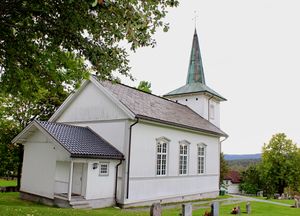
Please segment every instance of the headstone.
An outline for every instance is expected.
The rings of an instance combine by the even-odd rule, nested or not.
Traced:
[[[300,204],[298,199],[295,198],[295,206],[294,204],[295,208],[300,208]]]
[[[213,202],[211,205],[211,215],[214,216],[219,216],[219,202]]]
[[[247,214],[251,214],[251,207],[250,202],[247,202],[246,205],[246,212]]]
[[[240,215],[241,214],[241,210],[239,205],[237,208],[237,214]]]
[[[150,209],[150,216],[161,216],[162,210],[160,203],[153,203]]]
[[[182,216],[192,216],[192,204],[190,203],[185,203],[187,204],[182,204]]]

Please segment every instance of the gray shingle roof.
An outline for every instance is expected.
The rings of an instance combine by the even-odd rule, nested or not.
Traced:
[[[108,81],[99,81],[101,85],[107,89],[121,102],[139,118],[148,120],[155,121],[167,124],[181,127],[210,133],[221,136],[227,136],[227,134],[222,131],[217,127],[186,106],[161,97],[151,94],[143,92],[131,87],[121,84],[114,84]]]
[[[44,129],[59,143],[69,152],[71,153],[71,157],[97,158],[110,159],[123,159],[123,155],[118,150],[105,140],[90,129],[86,127],[82,127],[64,124],[41,121],[35,121]]]

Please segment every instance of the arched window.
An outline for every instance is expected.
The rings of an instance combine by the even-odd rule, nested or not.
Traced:
[[[161,137],[156,139],[156,150],[157,154],[156,165],[156,175],[159,176],[165,176],[167,173],[168,152],[168,145],[170,141],[170,140],[164,137]]]
[[[206,163],[206,145],[202,143],[200,144],[198,144],[197,149],[198,147],[197,151],[198,161],[198,174],[203,174],[205,173]]]
[[[187,175],[188,173],[188,163],[189,147],[189,142],[185,140],[179,142],[179,175]]]

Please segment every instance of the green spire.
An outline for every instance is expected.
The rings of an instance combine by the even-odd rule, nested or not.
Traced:
[[[200,83],[205,84],[204,70],[203,69],[202,61],[199,44],[197,33],[195,28],[195,32],[193,37],[192,50],[191,50],[189,66],[187,80],[186,84],[196,83]]]

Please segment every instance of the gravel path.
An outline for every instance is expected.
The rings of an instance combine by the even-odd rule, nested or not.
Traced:
[[[273,204],[283,206],[290,206],[288,207],[292,206],[289,204],[277,202],[266,200],[260,199],[249,197],[244,196],[240,195],[231,195],[233,196],[242,199],[240,200],[248,201],[252,201],[261,202]]]

